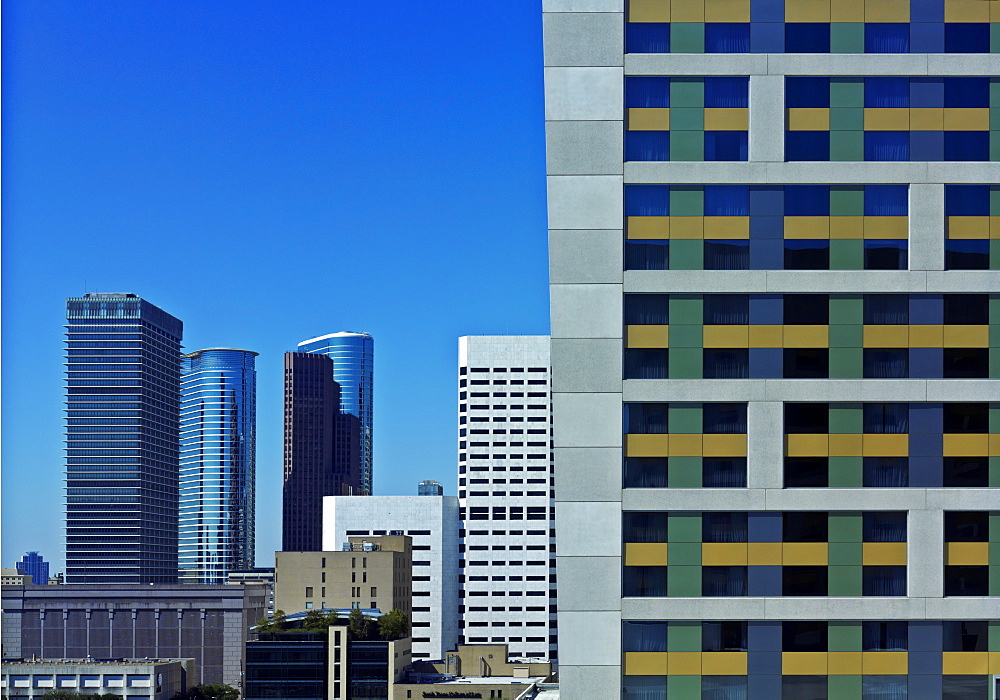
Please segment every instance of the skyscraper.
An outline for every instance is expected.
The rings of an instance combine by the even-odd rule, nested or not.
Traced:
[[[67,346],[66,583],[135,584],[175,582],[177,577],[179,364],[182,322],[134,294],[92,293],[67,300]]]
[[[352,452],[348,458],[357,461],[361,477],[360,485],[364,492],[371,494],[373,478],[372,465],[373,389],[373,338],[370,334],[344,331],[314,338],[298,344],[298,352],[327,355],[333,362],[333,377],[340,387],[342,423],[340,432],[342,444],[340,451],[346,454],[348,450],[354,450],[350,443],[357,441],[357,454]]]
[[[556,594],[554,498],[550,444],[551,416],[549,377],[549,336],[468,336],[459,338],[459,426],[458,494],[463,524],[461,581],[464,597],[460,643],[508,643],[512,656],[550,659],[556,648],[556,624],[554,607]]]
[[[31,576],[33,585],[46,585],[48,582],[50,565],[43,558],[38,552],[32,551],[25,554],[20,561],[15,564],[17,571]]]
[[[252,568],[254,564],[256,391],[255,352],[228,348],[210,348],[183,355],[181,361],[179,555],[180,583],[224,584],[230,570]]]
[[[359,479],[356,462],[338,458],[338,447],[345,443],[338,438],[338,428],[343,424],[340,417],[340,388],[333,378],[333,361],[324,354],[286,353],[284,367],[284,465],[282,551],[322,551],[322,500],[324,496],[349,495],[360,492]]]
[[[1000,428],[1000,276],[995,238],[1000,165],[1000,143],[996,4],[955,0],[592,0],[544,0],[544,24],[556,488],[559,561],[560,683],[567,698],[986,698],[994,670],[972,661],[997,647],[999,566],[988,550],[1000,541],[996,465],[1000,444],[987,439]]]

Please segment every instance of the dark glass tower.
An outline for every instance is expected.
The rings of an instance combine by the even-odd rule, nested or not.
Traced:
[[[134,294],[92,294],[67,299],[67,341],[66,583],[136,584],[177,582],[179,363],[183,322]]]
[[[179,553],[180,583],[224,584],[230,570],[253,568],[254,562],[256,352],[225,348],[211,348],[183,355],[181,361]]]

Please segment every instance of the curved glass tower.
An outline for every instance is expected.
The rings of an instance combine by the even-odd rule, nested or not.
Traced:
[[[180,473],[179,527],[179,573],[181,583],[224,584],[229,570],[251,568],[254,564],[256,352],[225,348],[211,348],[181,356]]]
[[[349,332],[343,331],[306,340],[298,344],[298,352],[325,354],[333,360],[334,379],[341,387],[341,413],[354,416],[358,419],[360,430],[360,485],[367,493],[372,494],[372,431],[373,415],[372,411],[373,383],[373,337],[367,333]]]

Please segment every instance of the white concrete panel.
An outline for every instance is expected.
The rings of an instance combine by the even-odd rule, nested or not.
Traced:
[[[559,591],[558,606],[559,613],[579,611],[619,611],[621,606],[621,572],[622,562],[620,557],[572,557],[558,556],[557,560],[558,576],[564,584]]]
[[[542,9],[544,13],[555,12],[624,12],[624,0],[543,0],[542,5]]]
[[[828,183],[832,184],[907,183],[927,181],[927,163],[912,162],[789,162],[767,164],[767,181],[774,183]]]
[[[548,121],[546,125],[546,153],[547,171],[549,175],[622,175],[623,169],[622,157],[623,149],[623,123],[619,121]]]
[[[751,161],[763,161],[780,162],[784,160],[785,118],[784,80],[783,76],[759,75],[752,75],[750,79],[749,110],[749,156]]]
[[[666,381],[660,380],[644,380],[634,379],[623,382],[623,397],[625,401],[759,401],[765,400],[765,389],[767,380],[700,380],[678,379]]]
[[[932,509],[957,510],[996,510],[1000,505],[1000,492],[995,488],[936,488],[927,490],[927,508]]]
[[[928,75],[952,75],[985,76],[992,77],[1000,73],[1000,56],[993,54],[929,54],[927,57]]]
[[[619,662],[621,657],[620,649],[616,655],[603,659],[607,663],[612,663],[616,665],[607,665],[569,666],[562,660],[566,658],[560,653],[559,674],[560,694],[567,699],[576,698],[583,700],[590,698],[601,698],[612,699],[621,697],[621,669]]]
[[[927,380],[927,401],[996,401],[1000,395],[1000,380],[994,379],[962,379],[946,380]]]
[[[883,75],[919,76],[927,74],[927,54],[768,54],[768,73],[774,75],[786,74],[830,76]]]
[[[622,267],[623,231],[619,230],[552,230],[549,234],[549,260],[550,280],[551,284],[568,283],[598,283],[621,284],[623,277]]]
[[[625,162],[624,167],[625,182],[631,184],[651,184],[662,183],[685,184],[705,184],[720,183],[735,184],[767,182],[767,163],[733,162],[721,163],[711,162],[677,161],[675,162]]]
[[[926,274],[922,272],[900,271],[845,271],[837,270],[823,271],[783,270],[781,271],[767,271],[766,292],[786,293],[805,292],[834,293],[876,291],[882,292],[915,293],[925,292],[926,286]]]
[[[911,510],[908,515],[907,554],[908,595],[914,597],[942,597],[944,593],[943,570],[944,555],[943,532],[943,512],[939,510]]]
[[[621,369],[623,352],[621,339],[553,339],[552,344],[552,353],[554,370],[552,384],[553,391],[562,392],[609,392],[620,393],[622,389]]]
[[[926,598],[926,618],[931,619],[939,619],[954,620],[969,619],[973,620],[996,619],[1000,616],[1000,597],[995,596],[991,597],[943,598]]]
[[[762,75],[767,73],[768,60],[766,54],[626,54],[625,59],[625,75],[681,75],[694,76],[725,75]]]
[[[556,503],[556,519],[559,531],[558,553],[560,558],[571,557],[610,557],[620,561],[621,549],[621,504],[606,502],[561,502]]]
[[[623,69],[619,67],[550,67],[544,69],[545,91],[545,120],[622,120],[624,95]]]
[[[622,227],[623,195],[622,178],[618,176],[551,176],[547,178],[548,200],[548,217],[550,229],[614,229]]]
[[[543,13],[544,66],[622,66],[624,51],[624,16],[620,13],[600,13],[587,12],[583,13]]]
[[[859,619],[892,620],[923,619],[924,615],[924,599],[873,597],[831,598],[814,598],[789,597],[785,598],[767,598],[765,607],[767,619],[790,620],[855,620]]]
[[[557,393],[553,396],[553,419],[554,443],[556,447],[622,447],[622,414],[621,395],[612,393],[607,394]]]
[[[622,510],[699,510],[703,511],[720,510],[762,510],[765,506],[765,491],[761,489],[698,489],[673,488],[669,489],[625,489],[622,493]]]
[[[622,603],[622,619],[679,620],[716,620],[720,619],[743,620],[755,620],[764,619],[765,611],[765,598],[688,598],[670,597],[668,598],[623,598]]]
[[[944,184],[913,184],[909,191],[909,270],[944,270]]]
[[[748,476],[747,485],[752,488],[783,488],[784,433],[783,418],[783,404],[779,402],[769,402],[755,401],[748,404],[747,422],[748,436],[748,451],[747,460]]]
[[[904,510],[925,507],[926,497],[924,489],[889,489],[867,488],[846,489],[830,488],[806,488],[801,489],[769,489],[766,496],[766,509],[771,510]]]
[[[564,664],[572,666],[607,666],[613,664],[617,665],[621,657],[621,625],[619,612],[560,612],[558,618],[560,642],[560,668]],[[587,698],[587,695],[576,696],[567,694],[568,698]],[[596,696],[606,698],[619,697],[615,696]]]
[[[944,272],[927,272],[927,292],[952,292],[961,293],[966,292],[975,293],[990,292],[995,293],[1000,292],[1000,271],[992,270],[951,270]]]
[[[621,286],[612,284],[554,284],[550,286],[552,338],[622,338],[622,313]]]
[[[926,401],[926,380],[904,379],[846,379],[824,380],[798,379],[776,379],[765,381],[765,398],[770,401],[793,401],[806,402],[829,401]]]
[[[961,184],[994,183],[1000,180],[1000,163],[994,162],[932,162],[927,164],[927,176],[924,181],[932,183]]]
[[[555,488],[557,501],[622,501],[622,448],[564,448],[556,447],[555,451]]]
[[[703,271],[693,270],[663,271],[659,270],[651,271],[625,271],[624,276],[624,292],[629,293],[701,293],[707,290],[714,292],[746,293],[759,292],[766,288],[767,272],[746,270],[730,271]]]

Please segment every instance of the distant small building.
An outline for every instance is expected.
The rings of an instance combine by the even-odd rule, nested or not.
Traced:
[[[0,570],[0,585],[24,585],[32,583],[31,576],[16,568],[4,568]]]
[[[38,552],[34,551],[30,551],[22,556],[21,561],[15,563],[17,570],[30,576],[31,582],[37,585],[46,585],[48,581],[50,566]]]
[[[0,676],[0,691],[4,698],[30,699],[43,697],[50,691],[58,690],[90,694],[113,694],[126,697],[130,700],[169,700],[177,694],[185,692],[194,672],[195,660],[190,658],[180,659],[125,659],[103,662],[88,660],[48,660],[4,659]]]
[[[273,614],[274,610],[274,585],[275,569],[272,567],[256,567],[248,569],[230,570],[225,583],[229,585],[265,584],[268,590],[267,607],[268,614]]]
[[[418,495],[423,496],[444,496],[444,491],[443,487],[439,482],[431,480],[420,481],[418,485]]]

